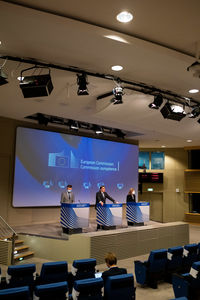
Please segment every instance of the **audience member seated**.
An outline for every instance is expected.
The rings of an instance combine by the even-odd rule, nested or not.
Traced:
[[[30,291],[28,286],[24,286],[24,287],[11,288],[5,289],[0,290],[0,300],[29,300],[31,299],[30,295]]]
[[[151,287],[156,289],[157,287],[157,282],[165,278],[165,273],[167,261],[167,250],[165,249],[158,249],[160,250],[155,250],[151,251],[149,256],[148,261],[143,262],[139,261],[135,261],[135,272],[137,284],[138,283],[142,285],[147,284]]]
[[[133,274],[121,274],[123,275],[119,275],[111,276],[107,277],[104,288],[104,299],[107,300],[114,300],[112,299],[122,300],[126,299],[127,300],[131,300],[135,299],[135,294],[134,279]]]
[[[103,282],[102,278],[87,278],[89,279],[78,280],[74,282],[74,288],[73,286],[72,296],[73,300],[85,300],[90,299],[95,300],[99,300],[103,299],[102,293],[103,287],[104,282]]]
[[[35,264],[22,264],[24,265],[9,266],[7,270],[6,279],[6,280],[8,287],[13,287],[28,286],[32,289],[34,285],[34,281],[36,276],[36,269]]]
[[[37,283],[40,284],[45,284],[59,282],[68,281],[68,263],[65,261],[59,261],[57,262],[53,262],[43,263],[41,270],[40,275],[37,279]]]
[[[68,284],[65,280],[64,282],[59,282],[47,284],[44,284],[36,286],[34,292],[34,298],[32,299],[45,300],[63,300],[68,299]]]
[[[105,283],[108,277],[111,276],[119,275],[123,274],[127,274],[127,270],[125,268],[121,268],[117,267],[117,259],[115,254],[110,252],[106,254],[105,259],[106,264],[109,269],[105,271],[102,273],[102,277]]]
[[[194,262],[190,270],[190,273],[181,274],[174,274],[172,277],[172,281],[174,293],[176,297],[187,297],[187,298],[192,300],[196,300],[200,299],[200,261],[198,262]]]

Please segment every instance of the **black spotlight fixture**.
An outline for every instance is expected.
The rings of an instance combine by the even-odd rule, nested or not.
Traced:
[[[0,69],[0,86],[8,83],[7,76],[3,71],[4,70]]]
[[[102,134],[103,134],[103,130],[101,126],[97,125],[93,125],[92,128],[95,132],[97,135]]]
[[[168,102],[166,102],[166,103],[162,108],[160,111],[164,118],[170,119],[174,120],[179,121],[186,116],[186,112],[184,110],[183,106],[175,104],[171,104]]]
[[[161,94],[157,94],[159,95],[154,96],[154,100],[153,102],[149,104],[149,108],[154,109],[159,109],[163,102],[163,96]]]
[[[77,131],[79,130],[79,125],[78,121],[73,120],[69,120],[68,125],[70,129]]]
[[[24,98],[29,98],[38,97],[49,96],[53,89],[53,86],[50,75],[50,69],[45,67],[39,67],[35,66],[30,68],[29,68],[21,71],[20,82],[20,87],[22,91]],[[41,68],[48,69],[48,74],[43,75],[23,76],[23,72],[33,69],[36,70]]]
[[[113,135],[114,134],[119,138],[123,138],[127,135],[120,130],[121,129],[116,129],[113,131]]]
[[[195,106],[192,110],[190,114],[187,116],[190,118],[195,118],[199,116],[200,114],[200,106]]]
[[[77,74],[77,84],[78,86],[77,95],[89,95],[88,88],[87,90],[87,85],[89,84],[87,80],[87,75],[84,73],[80,74]]]
[[[47,126],[49,121],[49,118],[48,118],[44,115],[42,113],[38,113],[37,116],[38,123],[41,125]]]
[[[113,89],[113,92],[114,98],[110,101],[113,102],[114,106],[116,104],[122,104],[123,102],[122,97],[124,93],[123,89],[120,85],[118,86]]]

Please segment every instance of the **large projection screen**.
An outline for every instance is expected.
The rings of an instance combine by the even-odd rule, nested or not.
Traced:
[[[61,193],[66,189],[67,184],[72,184],[75,197],[75,202],[95,204],[96,193],[101,185],[105,185],[107,193],[118,202],[122,203],[126,201],[126,196],[130,188],[134,186],[137,196],[138,184],[138,146],[135,145],[73,135],[47,131],[27,128],[18,127],[16,136],[15,169],[14,175],[13,204],[14,207],[29,207],[60,206]]]

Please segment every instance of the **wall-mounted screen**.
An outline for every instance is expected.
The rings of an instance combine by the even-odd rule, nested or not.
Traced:
[[[13,207],[56,206],[60,205],[61,194],[65,189],[68,184],[72,184],[76,202],[90,203],[94,205],[95,201],[96,193],[101,185],[105,185],[107,193],[118,202],[125,202],[126,196],[131,186],[134,187],[137,194],[138,180],[138,146],[129,144],[79,136],[19,127],[17,128],[15,166],[13,197]]]
[[[164,152],[161,152],[157,151],[155,152],[151,152],[151,167],[152,171],[154,169],[160,170],[164,169]]]
[[[140,151],[139,154],[139,169],[149,169],[149,152],[144,151]]]

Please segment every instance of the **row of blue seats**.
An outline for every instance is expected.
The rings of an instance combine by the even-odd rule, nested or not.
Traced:
[[[82,295],[86,285],[88,291],[88,285],[91,285],[90,290],[93,287],[96,296],[97,287],[94,285],[98,285],[101,290],[104,286],[103,278],[95,278],[95,273],[96,259],[83,259],[81,260],[75,260],[72,265],[72,272],[68,272],[68,265],[66,261],[43,263],[41,270],[40,275],[36,277],[36,268],[35,264],[28,264],[13,266],[9,266],[7,270],[6,281],[1,282],[0,299],[5,299],[1,297],[6,293],[11,293],[12,288],[28,286],[31,293],[39,296],[40,293],[44,288],[46,293],[46,288],[53,291],[56,287],[56,290],[61,289],[61,293],[65,293],[63,289],[66,289],[67,284],[67,291],[70,295],[72,292],[72,288],[78,291],[78,295],[80,292],[80,286],[82,290]],[[120,279],[121,285],[113,280],[110,284],[114,287],[116,285],[115,289],[121,287],[122,290],[126,289],[128,293],[132,295],[130,299],[134,299],[135,293],[133,274],[129,274]],[[106,282],[105,290],[108,291],[109,289],[109,282],[110,281]],[[101,299],[101,295],[102,294],[98,294],[99,298],[96,299]],[[24,294],[28,292],[23,291]],[[60,284],[55,286],[56,283]],[[64,298],[57,298],[60,299],[66,299]],[[106,294],[110,294],[107,291]],[[114,279],[117,280],[117,277]],[[92,295],[92,291],[90,294]]]
[[[69,295],[68,282],[63,282],[47,284],[36,286],[32,295],[30,290],[28,286],[15,288],[12,288],[0,290],[0,300],[29,300],[33,299],[44,300],[63,300],[67,299],[80,300],[102,300],[100,299],[109,300],[117,299],[120,300],[135,300],[135,294],[134,281],[133,274],[122,274],[124,275],[119,275],[108,277],[104,287],[103,278],[92,278],[80,280],[75,281],[71,296]]]
[[[160,280],[164,280],[171,283],[171,277],[173,273],[188,273],[194,261],[200,261],[200,243],[198,244],[190,244],[183,246],[173,247],[168,249],[164,249],[154,250],[150,252],[148,260],[143,262],[139,261],[138,260],[134,262],[135,266],[135,272],[137,284],[138,283],[142,285],[147,284],[153,288],[157,288],[157,282]]]
[[[84,259],[80,260],[74,260],[72,267],[72,272],[68,272],[68,264],[66,261],[50,262],[42,264],[40,275],[36,275],[36,268],[35,264],[28,264],[9,266],[7,270],[6,279],[2,282],[0,287],[3,288],[9,287],[28,286],[32,288],[36,285],[41,284],[45,284],[66,281],[72,283],[76,280],[95,277],[96,259]]]

